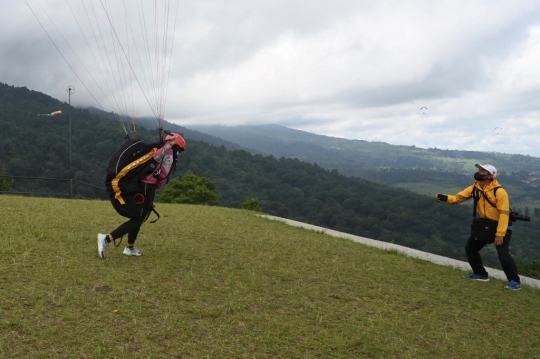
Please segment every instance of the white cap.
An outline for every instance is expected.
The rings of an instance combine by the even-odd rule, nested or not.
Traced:
[[[487,171],[491,174],[492,174],[493,178],[496,178],[497,174],[497,170],[494,166],[487,164],[483,165],[475,164],[475,168],[476,167],[480,169],[483,169]]]

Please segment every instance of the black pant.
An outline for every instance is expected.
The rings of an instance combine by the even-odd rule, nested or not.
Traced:
[[[509,282],[512,280],[520,283],[517,267],[509,251],[509,247],[512,231],[508,230],[501,246],[496,246],[496,248],[501,266]],[[472,235],[466,243],[465,250],[469,263],[474,273],[480,275],[487,277],[488,274],[483,265],[479,252],[483,247],[489,243],[478,241]]]
[[[142,208],[140,216],[131,216],[127,214],[125,206],[130,206],[128,205],[121,205],[117,200],[113,198],[111,202],[116,211],[121,215],[130,219],[125,222],[118,227],[110,233],[114,240],[115,239],[122,237],[126,234],[128,235],[128,245],[132,245],[134,244],[141,226],[144,222],[149,216],[153,208],[152,204],[147,204]]]

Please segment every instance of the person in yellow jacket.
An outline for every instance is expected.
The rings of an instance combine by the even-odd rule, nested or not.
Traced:
[[[478,191],[478,201],[476,207],[477,214],[481,217],[497,222],[497,226],[496,233],[492,241],[488,242],[480,241],[472,234],[468,239],[465,248],[466,254],[473,273],[464,277],[473,280],[485,281],[489,280],[488,274],[483,265],[479,251],[486,245],[494,242],[497,250],[499,260],[503,270],[509,282],[504,288],[515,290],[521,289],[517,267],[514,260],[509,251],[509,247],[512,231],[512,224],[509,219],[510,213],[510,208],[508,195],[504,188],[502,188],[496,178],[497,174],[496,168],[490,164],[482,165],[476,164],[478,171],[474,176],[476,181],[470,186],[455,195],[445,195],[439,194],[435,197],[437,202],[445,202],[451,204],[456,204],[461,203],[473,198],[473,191],[475,187]]]

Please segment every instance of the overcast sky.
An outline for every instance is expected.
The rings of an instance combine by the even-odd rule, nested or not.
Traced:
[[[107,8],[119,39],[126,38],[123,28],[134,42],[122,41],[99,50],[98,39],[107,37],[107,31],[99,33],[98,23],[106,30],[109,22],[103,8],[111,0],[3,0],[0,15],[0,82],[33,89],[67,102],[66,86],[73,85],[77,89],[71,100],[74,106],[96,106],[108,111],[116,111],[113,93],[128,95],[131,110],[136,116],[151,115],[150,103],[163,104],[164,87],[167,83],[165,119],[187,127],[191,124],[280,124],[318,134],[423,147],[520,153],[540,157],[540,1],[413,0],[373,1],[317,0],[213,0],[181,1],[170,5],[168,28],[162,20],[153,28],[169,29],[165,49],[151,45],[147,57],[156,59],[162,72],[156,71],[157,92],[139,90],[152,75],[139,57],[128,66],[120,49],[131,59],[150,32],[142,33],[141,11],[145,20],[152,19],[151,0],[144,0],[145,5],[137,5],[139,0],[113,1],[119,8]],[[108,70],[98,66],[100,57],[122,58]],[[102,82],[117,76],[123,79],[115,86]],[[157,14],[164,14],[167,8],[157,6]],[[52,38],[62,55],[55,48],[48,36]],[[122,20],[125,8],[128,21]],[[160,79],[158,72],[169,75]]]

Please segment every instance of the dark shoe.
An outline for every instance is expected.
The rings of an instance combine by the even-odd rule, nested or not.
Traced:
[[[520,283],[517,282],[512,280],[503,288],[510,289],[516,291],[521,289]]]
[[[473,280],[484,281],[489,281],[489,277],[476,274],[472,273],[474,274],[465,275],[464,278]]]

